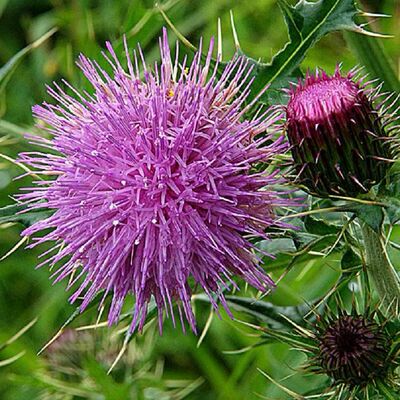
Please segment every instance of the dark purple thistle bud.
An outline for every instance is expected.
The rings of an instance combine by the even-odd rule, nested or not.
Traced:
[[[329,76],[323,71],[306,77],[305,82],[290,90],[290,98],[286,109],[287,119],[286,130],[297,173],[295,181],[305,187],[310,193],[323,197],[334,195],[355,197],[360,194],[364,194],[383,179],[390,164],[391,152],[379,110],[379,106],[375,105],[373,99],[377,94],[361,81],[354,81],[352,72],[343,77],[338,67],[333,76]]]
[[[269,328],[263,328],[266,338],[277,339],[284,342],[304,353],[307,357],[307,361],[302,365],[300,370],[307,373],[325,376],[325,382],[321,384],[322,391],[317,389],[304,395],[295,392],[291,389],[287,389],[287,393],[294,394],[293,398],[299,399],[318,398],[351,400],[362,399],[400,399],[400,384],[398,370],[400,363],[400,321],[396,314],[391,312],[388,316],[379,311],[380,304],[367,303],[360,309],[356,306],[354,298],[351,311],[345,311],[343,301],[337,296],[332,298],[327,297],[323,300],[326,305],[321,315],[317,309],[324,306],[318,301],[312,309],[312,318],[310,313],[305,315],[305,323],[301,324],[297,321],[287,320],[293,324],[293,329],[289,332],[281,331],[277,332]],[[366,296],[370,296],[368,287]],[[284,385],[279,386],[284,389]]]
[[[391,347],[391,339],[386,329],[373,320],[362,316],[344,315],[335,320],[331,320],[326,328],[321,330],[317,338],[319,342],[319,353],[316,358],[316,362],[324,373],[333,378],[336,385],[342,383],[351,386],[363,386],[380,377],[385,377],[388,371],[386,367]]]

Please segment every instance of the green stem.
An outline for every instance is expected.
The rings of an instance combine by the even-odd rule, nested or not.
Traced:
[[[398,276],[389,259],[384,245],[382,241],[382,237],[381,232],[376,232],[366,224],[362,223],[362,231],[364,240],[367,268],[369,275],[375,286],[379,296],[382,301],[383,305],[397,313],[398,307],[400,304],[400,284]]]

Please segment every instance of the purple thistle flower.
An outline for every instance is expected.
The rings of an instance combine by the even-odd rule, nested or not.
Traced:
[[[153,296],[159,311],[159,323],[161,332],[163,310],[174,320],[173,301],[177,301],[181,324],[185,317],[195,332],[195,320],[190,302],[192,291],[189,280],[203,288],[216,310],[218,299],[229,313],[222,291],[235,285],[233,275],[239,275],[258,290],[263,291],[274,284],[260,266],[254,250],[253,237],[266,238],[265,229],[272,225],[283,228],[287,225],[276,221],[275,207],[288,204],[288,200],[278,195],[270,186],[282,182],[275,171],[271,173],[250,171],[255,164],[267,162],[287,148],[283,137],[274,140],[275,132],[271,127],[280,117],[279,112],[261,111],[250,121],[243,116],[255,102],[243,107],[251,86],[249,65],[244,57],[237,57],[225,67],[221,77],[217,79],[217,66],[212,67],[212,42],[203,66],[201,62],[201,47],[189,66],[185,57],[182,65],[178,63],[178,53],[172,62],[166,30],[160,40],[161,64],[150,71],[139,48],[144,78],[140,79],[139,61],[135,51],[132,61],[125,42],[127,72],[123,69],[110,43],[106,46],[113,59],[105,55],[113,70],[112,77],[96,63],[80,55],[78,65],[94,88],[94,94],[81,93],[64,82],[75,95],[71,96],[57,85],[47,91],[59,104],[44,103],[33,108],[34,115],[45,123],[53,138],[33,137],[33,142],[54,151],[50,153],[28,152],[20,154],[20,160],[45,175],[57,175],[57,179],[39,181],[18,198],[32,209],[46,207],[56,210],[52,216],[36,223],[24,231],[23,236],[52,228],[41,237],[35,237],[31,247],[49,241],[56,241],[52,249],[45,253],[47,259],[39,265],[62,265],[51,275],[56,282],[69,277],[68,289],[80,282],[70,301],[84,297],[79,309],[84,310],[99,291],[104,293],[102,303],[109,293],[113,295],[109,313],[109,325],[117,322],[125,299],[130,293],[136,297],[131,330],[143,328],[149,302]]]
[[[304,82],[289,91],[290,98],[286,110],[287,120],[286,129],[297,173],[296,181],[304,186],[310,193],[325,197],[330,195],[353,196],[367,192],[384,178],[393,157],[390,146],[390,139],[385,132],[383,113],[380,106],[375,101],[378,96],[377,91],[368,88],[368,83],[354,80],[354,71],[342,76],[338,66],[333,76],[329,76],[322,70],[314,75],[308,74]]]

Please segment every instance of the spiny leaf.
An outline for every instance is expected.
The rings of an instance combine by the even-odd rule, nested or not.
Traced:
[[[68,318],[59,329],[55,335],[39,350],[38,355],[39,355],[45,351],[51,344],[59,338],[67,327],[77,318],[83,313],[81,310],[80,306],[79,306],[75,308],[75,309]],[[87,312],[92,308],[97,305],[99,305],[99,303],[103,296],[103,292],[99,292],[88,305],[83,312]]]
[[[297,334],[292,333],[284,331],[281,331],[263,328],[263,338],[270,338],[287,344],[297,349],[305,351],[312,351],[316,349],[315,341],[310,338],[304,337]]]
[[[399,92],[400,90],[400,81],[396,73],[396,68],[391,59],[386,53],[385,49],[380,39],[363,35],[359,35],[352,32],[345,32],[344,36],[352,51],[354,51],[360,64],[364,66],[371,77],[380,79],[383,84],[384,91]]]
[[[272,377],[262,370],[258,368],[258,371],[269,380],[278,387],[282,390],[292,398],[296,400],[303,400],[304,398],[303,396],[291,390],[277,381],[272,378]]]
[[[399,390],[392,387],[382,381],[378,381],[377,383],[377,387],[378,391],[385,399],[390,400],[395,400],[399,398]]]
[[[320,0],[312,2],[301,0],[294,6],[289,5],[285,0],[278,0],[278,3],[283,13],[289,36],[289,42],[273,58],[269,64],[257,63],[254,72],[255,80],[253,86],[253,93],[258,93],[265,85],[270,84],[272,90],[279,88],[286,87],[289,81],[299,74],[298,67],[303,60],[308,50],[319,40],[325,35],[331,32],[341,30],[349,30],[362,32],[362,28],[355,23],[354,19],[358,12],[356,8],[353,0]],[[274,94],[268,90],[262,99],[267,103],[274,103]]]
[[[378,193],[378,197],[381,202],[385,204],[384,209],[386,214],[391,224],[394,224],[400,220],[400,163],[396,162],[392,167],[386,181],[382,181],[379,186]]]
[[[343,271],[346,271],[362,265],[362,261],[358,254],[356,254],[354,250],[350,247],[349,246],[343,255],[341,262],[341,267]]]

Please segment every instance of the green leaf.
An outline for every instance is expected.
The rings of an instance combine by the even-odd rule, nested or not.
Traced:
[[[291,236],[293,236],[294,243],[295,243],[298,250],[297,254],[303,253],[307,253],[310,251],[320,251],[331,245],[335,242],[337,234],[331,234],[322,236],[306,233],[308,232],[291,232]]]
[[[385,199],[384,197],[385,207],[385,211],[391,224],[393,224],[397,223],[400,219],[400,198],[392,197],[386,197]]]
[[[321,0],[314,2],[301,0],[294,6],[289,5],[286,0],[278,0],[281,9],[288,29],[289,41],[273,58],[270,63],[266,64],[261,63],[251,60],[257,66],[253,72],[255,79],[253,86],[253,94],[259,92],[265,85],[270,84],[272,88],[267,91],[261,100],[269,104],[276,102],[274,95],[274,89],[287,87],[289,81],[299,74],[298,67],[303,60],[308,50],[319,40],[325,35],[332,31],[343,30],[361,31],[361,29],[354,21],[357,11],[353,0]]]
[[[129,398],[131,388],[129,383],[117,383],[111,375],[107,374],[107,372],[94,358],[86,360],[85,365],[85,370],[95,383],[100,390],[105,400],[124,400]]]
[[[81,315],[86,312],[93,308],[94,306],[98,305],[104,294],[102,290],[101,292],[97,293],[82,313],[80,306],[77,306],[71,314],[67,319],[61,326],[53,337],[39,350],[38,355],[45,351],[54,341],[58,339],[67,327]]]
[[[13,363],[19,359],[23,356],[24,356],[25,352],[24,350],[16,355],[4,360],[0,360],[0,368],[3,367],[4,367]]]
[[[385,399],[390,400],[394,400],[399,399],[399,392],[400,391],[395,388],[390,386],[386,383],[381,380],[377,380],[376,384],[378,391]]]
[[[236,36],[236,32],[232,22],[236,46],[239,54],[244,55],[253,69],[249,77],[254,79],[248,100],[254,99],[268,84],[268,89],[257,101],[268,105],[275,104],[282,104],[286,102],[282,89],[289,87],[290,83],[296,81],[302,74],[299,67],[307,52],[317,41],[330,32],[341,30],[348,30],[360,32],[366,32],[355,23],[354,19],[359,12],[356,7],[353,0],[320,0],[313,2],[301,0],[294,6],[289,5],[286,0],[278,0],[288,31],[289,41],[272,59],[270,63],[264,63],[247,56],[240,48]],[[193,51],[197,49],[184,37],[164,12],[160,9],[161,14],[182,42]],[[219,73],[225,68],[226,64],[222,61],[219,65]]]
[[[0,345],[0,351],[4,350],[5,348],[14,342],[24,334],[37,322],[37,318],[36,318],[30,322],[22,328],[15,334],[5,342],[1,344]]]
[[[296,247],[292,239],[288,238],[275,238],[270,240],[263,240],[257,243],[258,248],[265,252],[270,254],[274,256],[281,254],[289,254],[296,251]]]
[[[383,222],[384,216],[383,210],[381,206],[377,205],[372,205],[359,203],[359,204],[350,205],[343,208],[344,211],[352,212],[361,220],[371,227],[374,231],[378,232]]]
[[[269,338],[286,343],[295,348],[302,350],[307,350],[312,351],[317,349],[315,341],[310,338],[304,337],[297,334],[292,333],[288,332],[269,329],[264,329],[262,338]]]
[[[303,221],[306,231],[312,234],[324,236],[325,235],[334,234],[336,234],[340,231],[340,227],[336,225],[327,222],[321,219],[316,219],[310,216],[306,216]]]
[[[22,213],[21,212],[27,209],[27,206],[18,204],[14,204],[0,208],[0,224],[5,223],[15,222],[23,224],[25,227],[29,227],[36,222],[47,218],[53,214],[55,210],[50,210],[48,209],[29,211]]]
[[[395,163],[390,171],[387,181],[383,180],[379,186],[378,194],[378,198],[384,205],[385,212],[391,224],[394,224],[400,220],[400,173],[399,169],[400,163]]]
[[[362,261],[359,255],[350,247],[348,247],[344,254],[343,254],[341,262],[341,267],[343,271],[349,270],[359,266],[362,265]]]
[[[267,325],[270,329],[290,329],[294,326],[287,320],[287,318],[300,325],[304,324],[304,315],[310,311],[310,307],[307,305],[293,306],[287,307],[277,306],[269,302],[253,299],[255,298],[250,298],[228,295],[226,298],[228,304],[239,311],[244,312],[256,318],[260,322]]]
[[[8,0],[0,0],[0,19],[6,7],[8,2]]]
[[[99,399],[98,394],[93,389],[93,387],[87,387],[87,384],[83,384],[77,385],[75,381],[71,383],[67,381],[55,378],[49,374],[42,373],[36,372],[33,376],[28,374],[24,376],[16,376],[17,381],[21,380],[21,385],[25,385],[28,383],[33,386],[48,389],[52,392],[55,391],[59,394],[67,395],[61,398],[79,398],[96,400]]]

